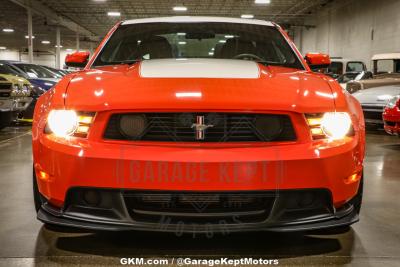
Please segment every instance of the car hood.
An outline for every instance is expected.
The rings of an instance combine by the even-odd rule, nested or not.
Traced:
[[[30,84],[29,81],[24,78],[12,75],[4,74],[0,74],[0,76],[4,78],[10,82],[14,84],[24,84],[22,85]]]
[[[244,111],[259,110],[267,110],[304,111],[321,112],[334,109],[334,99],[337,95],[332,93],[326,76],[289,68],[265,66],[254,62],[239,60],[201,59],[166,59],[162,60],[150,60],[135,64],[133,66],[123,65],[103,67],[77,72],[70,81],[65,97],[65,103],[68,108],[93,111],[110,109],[127,110],[194,110],[240,110]]]
[[[387,101],[391,99],[393,97],[397,95],[400,95],[400,86],[379,86],[381,87],[376,87],[369,89],[361,90],[353,94],[353,95],[361,104],[365,104],[386,105]]]

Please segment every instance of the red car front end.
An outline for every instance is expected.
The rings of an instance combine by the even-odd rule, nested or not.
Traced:
[[[385,130],[388,134],[400,136],[400,98],[396,96],[392,99],[389,102],[385,108],[383,114],[384,128]]]
[[[268,65],[245,60],[218,59],[164,58],[128,63],[95,66],[98,59],[93,59],[83,71],[66,77],[52,90],[40,98],[36,107],[33,125],[34,187],[39,219],[47,223],[93,229],[197,232],[270,230],[275,231],[297,231],[337,227],[351,224],[357,221],[361,202],[365,135],[362,111],[358,102],[350,95],[342,91],[338,83],[324,75],[312,73],[304,61],[299,58],[300,67]],[[157,42],[157,54],[166,41],[158,36],[150,41]],[[77,126],[68,134],[61,134],[73,120]],[[279,27],[270,25],[271,29],[283,34]],[[141,39],[138,50],[146,43]],[[286,37],[289,46],[295,47]],[[196,32],[196,39],[202,37]],[[293,54],[300,56],[295,49]]]

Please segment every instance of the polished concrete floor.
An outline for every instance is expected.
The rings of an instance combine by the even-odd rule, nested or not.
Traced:
[[[327,235],[277,234],[262,233],[217,235],[210,237],[189,235],[180,237],[172,234],[156,234],[129,232],[121,233],[90,233],[70,230],[61,232],[44,226],[36,220],[33,206],[31,176],[32,168],[30,132],[29,127],[10,127],[0,132],[0,266],[66,266],[72,264],[79,264],[83,266],[114,265],[119,266],[120,257],[183,257],[206,258],[225,256],[230,258],[249,257],[278,258],[281,265],[343,265],[366,266],[400,266],[400,138],[388,136],[381,132],[367,133],[367,157],[365,163],[365,172],[366,176],[363,208],[360,222],[351,227],[348,232]]]

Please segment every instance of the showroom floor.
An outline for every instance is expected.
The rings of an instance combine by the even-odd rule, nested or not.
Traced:
[[[43,265],[50,263],[63,266],[73,263],[92,266],[112,264],[119,265],[119,257],[207,257],[248,257],[279,258],[281,264],[327,265],[386,266],[399,266],[400,258],[400,227],[398,223],[400,219],[400,138],[388,136],[381,132],[370,132],[367,137],[367,156],[365,164],[366,178],[364,200],[360,222],[356,224],[346,233],[327,235],[275,234],[264,233],[219,235],[208,238],[204,236],[194,237],[190,235],[181,237],[170,234],[122,233],[90,233],[75,231],[56,232],[43,226],[35,217],[32,195],[32,170],[30,130],[28,126],[22,127],[10,127],[0,132],[0,229],[0,266],[16,266]]]

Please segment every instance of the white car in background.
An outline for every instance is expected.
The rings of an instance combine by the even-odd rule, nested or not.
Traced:
[[[363,71],[361,72],[348,72],[342,75],[341,75],[336,79],[339,84],[340,84],[342,88],[346,90],[347,84],[347,83],[357,81],[368,79],[370,79],[373,77],[372,72],[368,71]]]
[[[377,54],[372,57],[373,69],[373,78],[365,80],[353,81],[348,82],[346,86],[346,90],[351,93],[354,93],[360,90],[384,86],[396,85],[400,85],[400,53],[386,53],[384,54]]]
[[[390,85],[371,88],[370,89],[360,90],[352,94],[361,104],[365,118],[365,122],[367,125],[383,126],[382,114],[385,107],[390,100],[400,94],[400,84],[398,85]]]

